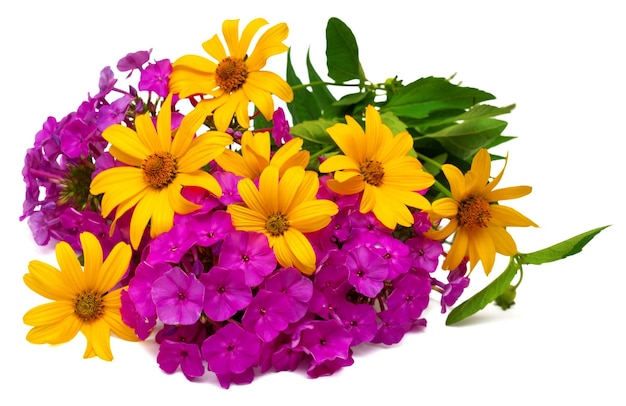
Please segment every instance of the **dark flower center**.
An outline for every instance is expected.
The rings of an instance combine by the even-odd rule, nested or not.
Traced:
[[[74,301],[74,313],[81,319],[86,322],[91,322],[102,316],[104,312],[104,305],[102,297],[96,293],[87,291],[78,295]]]
[[[161,189],[167,186],[176,178],[177,172],[177,163],[170,153],[166,152],[157,152],[147,157],[143,162],[142,167],[144,178],[149,185],[157,189]]]
[[[228,93],[238,90],[246,81],[248,74],[247,68],[245,63],[242,59],[230,57],[225,57],[218,65],[215,71],[215,79],[218,86]]]
[[[373,161],[367,160],[361,164],[359,169],[364,178],[364,181],[374,186],[379,186],[382,182],[384,174],[384,169],[382,163],[378,161]]]
[[[278,236],[282,235],[289,227],[289,223],[285,216],[281,213],[275,213],[268,216],[265,226],[267,230],[270,234],[274,236]]]
[[[461,201],[457,216],[460,226],[469,230],[473,230],[487,227],[492,217],[492,215],[489,202],[481,196],[472,196],[462,201]]]

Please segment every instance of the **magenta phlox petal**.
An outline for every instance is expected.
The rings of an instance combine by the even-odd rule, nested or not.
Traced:
[[[284,330],[289,326],[289,301],[286,294],[279,292],[272,292],[265,290],[259,290],[246,309],[241,321],[244,328],[257,334],[259,338],[265,342],[273,340]]]
[[[198,319],[203,308],[205,286],[193,275],[188,274],[178,267],[174,267],[165,273],[152,284],[151,295],[154,302],[159,319],[165,323],[170,324],[180,324],[185,325],[195,323]]]
[[[224,239],[219,258],[218,265],[230,269],[240,269],[244,271],[245,279],[248,286],[253,287],[259,285],[267,276],[273,272],[277,264],[277,260],[273,250],[269,245],[267,237],[263,234],[254,232],[238,231],[231,231]]]
[[[209,371],[210,370],[218,375],[223,374],[241,374],[250,368],[257,365],[260,357],[261,341],[255,334],[245,330],[238,323],[230,322],[220,329],[214,334],[210,336],[202,343],[201,350],[203,358],[208,362]]]
[[[230,269],[218,266],[213,266],[209,272],[201,275],[199,279],[205,287],[205,297],[203,307],[205,314],[214,321],[223,321],[231,317],[238,311],[247,307],[252,299],[252,292],[245,282],[244,272],[240,269]]]
[[[166,340],[160,344],[157,357],[157,361],[161,369],[168,374],[172,374],[177,370],[179,366],[185,376],[188,380],[192,380],[203,375],[205,371],[201,356],[200,347],[194,343],[177,342]]]
[[[313,284],[311,280],[305,276],[295,268],[291,267],[281,269],[269,277],[265,282],[264,286],[266,290],[273,292],[281,292],[285,294],[288,301],[288,322],[293,323],[301,319],[306,313],[308,309],[308,304],[313,294]]]

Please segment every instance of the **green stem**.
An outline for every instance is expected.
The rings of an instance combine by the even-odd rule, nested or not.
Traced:
[[[442,164],[422,154],[418,153],[417,154],[418,158],[440,169],[442,168]]]
[[[354,87],[358,87],[361,85],[359,84],[351,84],[341,83],[327,82],[320,81],[316,82],[311,82],[307,84],[291,85],[293,91],[297,90],[304,89],[310,86],[335,86]]]
[[[435,182],[433,185],[434,188],[442,193],[447,197],[452,198],[454,198],[451,192],[442,184],[439,181],[435,180]]]
[[[312,160],[325,153],[333,149],[334,147],[334,145],[328,145],[323,148],[317,151],[310,156],[310,160]]]

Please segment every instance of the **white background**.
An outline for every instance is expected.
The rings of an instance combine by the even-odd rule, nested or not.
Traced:
[[[623,153],[625,101],[624,14],[618,1],[373,1],[156,1],[105,1],[4,2],[0,14],[0,62],[3,169],[2,254],[0,362],[2,397],[15,404],[202,404],[363,404],[402,403],[430,405],[624,404],[623,380],[625,376],[624,275]],[[492,306],[459,327],[446,327],[435,302],[427,315],[429,326],[424,332],[407,335],[400,345],[389,347],[358,347],[354,365],[330,377],[309,380],[303,372],[259,375],[252,384],[223,391],[212,377],[192,384],[180,373],[166,376],[156,364],[154,345],[111,340],[115,361],[83,360],[84,340],[80,335],[73,342],[55,347],[27,344],[22,316],[29,309],[45,300],[28,290],[21,280],[32,258],[55,263],[49,252],[33,244],[27,225],[18,221],[25,190],[21,175],[24,154],[48,115],[60,118],[76,108],[89,92],[96,93],[99,71],[130,52],[154,47],[153,58],[174,58],[187,53],[202,54],[201,43],[220,30],[223,19],[241,18],[243,24],[260,15],[271,23],[288,22],[294,63],[303,77],[305,51],[310,47],[314,65],[324,74],[325,25],[329,17],[338,16],[355,32],[366,77],[379,82],[396,75],[407,83],[423,76],[455,77],[465,85],[494,93],[497,105],[518,104],[506,120],[510,123],[504,134],[519,137],[499,150],[510,157],[502,186],[531,185],[534,193],[510,204],[542,226],[538,229],[512,229],[520,251],[529,253],[596,227],[612,224],[575,257],[537,267],[527,267],[516,305],[506,313]],[[492,280],[476,271],[471,286],[475,291]],[[268,67],[283,73],[286,54],[274,57]]]

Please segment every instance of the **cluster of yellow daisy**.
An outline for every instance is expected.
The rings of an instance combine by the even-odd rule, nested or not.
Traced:
[[[329,174],[328,188],[338,195],[360,195],[359,213],[371,213],[389,230],[413,225],[415,211],[427,212],[434,228],[424,234],[434,240],[450,239],[451,245],[441,268],[451,271],[467,258],[472,270],[480,261],[487,275],[493,270],[496,252],[511,257],[519,253],[507,227],[537,226],[533,221],[498,201],[523,197],[531,192],[529,185],[496,189],[505,169],[491,179],[491,158],[486,149],[479,149],[466,173],[452,164],[442,164],[441,169],[450,186],[447,194],[431,201],[424,195],[437,181],[422,165],[414,152],[414,139],[408,131],[391,132],[374,105],[365,106],[363,117],[345,116],[343,121],[330,126],[327,131],[338,151],[323,158],[317,170],[309,168],[311,157],[302,138],[295,137],[273,152],[269,133],[250,129],[250,106],[254,105],[266,120],[271,120],[275,109],[273,96],[289,104],[294,96],[291,86],[277,74],[263,70],[268,58],[286,51],[287,24],[278,24],[264,31],[250,52],[252,41],[267,21],[255,18],[240,33],[238,20],[225,21],[222,28],[225,43],[216,35],[201,45],[209,56],[186,55],[173,62],[169,85],[170,95],[163,100],[156,118],[149,113],[135,116],[133,129],[125,124],[112,124],[101,134],[117,164],[98,173],[91,182],[90,194],[101,197],[101,215],[106,218],[112,216],[111,233],[124,215],[131,214],[129,244],[119,242],[105,260],[98,239],[90,233],[80,234],[85,264],[80,264],[69,244],[59,243],[56,249],[60,270],[33,260],[24,279],[29,288],[54,302],[34,308],[25,315],[24,322],[33,327],[26,338],[33,343],[58,343],[68,341],[81,331],[88,339],[85,355],[111,360],[109,333],[133,341],[137,336],[121,321],[119,283],[129,270],[132,249],[138,249],[148,228],[151,239],[173,228],[175,216],[195,212],[200,206],[184,197],[183,190],[188,187],[202,188],[219,198],[223,189],[208,168],[213,163],[239,177],[238,189],[242,202],[227,205],[235,229],[262,233],[266,236],[281,267],[294,267],[307,275],[314,274],[318,259],[306,235],[325,228],[339,209],[335,202],[317,197],[321,174]],[[192,100],[193,108],[177,126],[173,126],[173,97]],[[233,128],[243,129],[238,149],[233,149]]]

